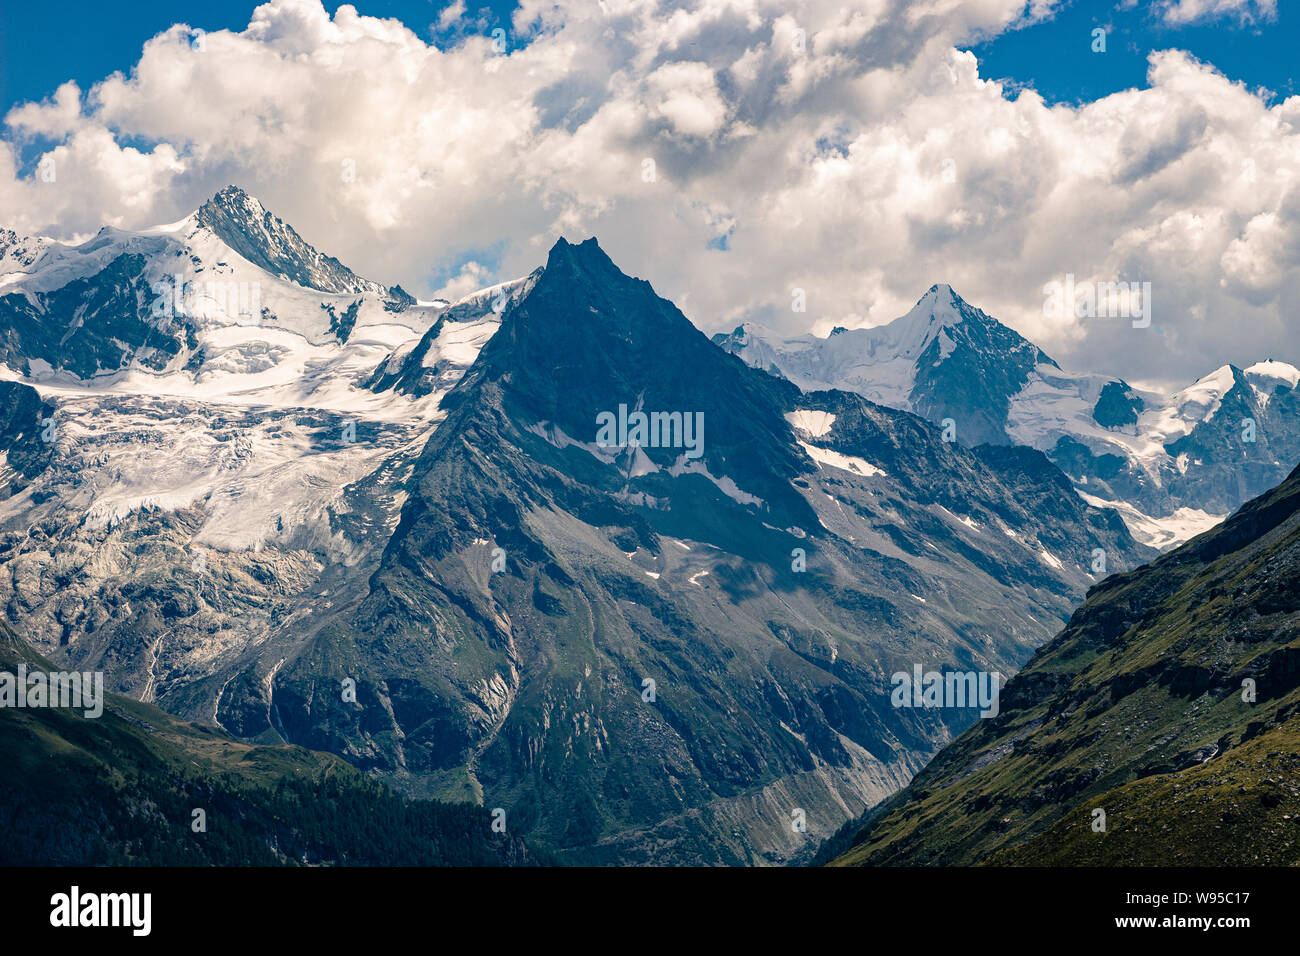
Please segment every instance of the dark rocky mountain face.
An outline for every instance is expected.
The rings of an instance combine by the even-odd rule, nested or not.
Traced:
[[[1115,516],[1086,508],[1051,463],[1036,453],[964,450],[920,419],[839,391],[806,395],[718,350],[645,281],[626,277],[591,240],[557,245],[540,275],[442,406],[449,412],[413,466],[401,518],[365,590],[295,622],[259,657],[176,694],[173,705],[214,709],[222,725],[247,736],[269,733],[343,755],[416,793],[472,799],[503,808],[518,831],[574,860],[605,862],[778,862],[808,858],[822,834],[901,785],[937,746],[973,719],[971,709],[911,710],[891,706],[891,675],[918,662],[1009,674],[1092,581],[1089,560],[1101,548],[1118,569],[1144,557]],[[620,409],[704,415],[701,446],[602,447],[598,420]],[[344,680],[356,681],[355,704],[338,693]]]
[[[1021,391],[1040,363],[1056,368],[1056,363],[1028,340],[961,299],[949,286],[933,286],[926,296],[935,297],[947,296],[950,302],[938,304],[940,309],[954,310],[959,317],[930,339],[916,362],[916,374],[909,398],[911,410],[932,421],[953,420],[961,442],[971,447],[982,444],[1008,444],[1007,423],[1012,397]]]
[[[1296,864],[1300,848],[1294,825],[1300,790],[1294,783],[1300,698],[1299,604],[1294,583],[1300,573],[1300,475],[1298,468],[1276,489],[1248,503],[1223,524],[1135,571],[1114,575],[1094,588],[1066,627],[1005,687],[999,716],[979,723],[942,751],[910,785],[879,812],[839,862],[865,865],[1007,863],[1017,864],[1220,865]]]
[[[0,361],[16,369],[29,373],[34,361],[88,379],[101,372],[116,371],[136,361],[146,369],[160,370],[187,347],[195,347],[194,333],[182,316],[176,321],[160,322],[150,314],[155,297],[145,273],[147,260],[141,253],[122,253],[93,276],[78,278],[52,291],[0,295]]]
[[[1137,425],[1138,415],[1144,408],[1144,401],[1123,381],[1112,381],[1104,386],[1093,410],[1092,417],[1099,424],[1106,428],[1120,428]]]
[[[0,488],[0,497],[7,500],[25,489],[32,479],[44,470],[54,453],[53,430],[48,428],[54,412],[53,405],[42,401],[36,390],[20,383],[0,381],[0,448],[6,467],[2,473],[8,479]]]

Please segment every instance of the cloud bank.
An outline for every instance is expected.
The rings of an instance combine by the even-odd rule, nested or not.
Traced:
[[[1173,49],[1151,55],[1147,85],[1080,106],[1048,106],[1032,89],[1011,94],[979,75],[975,57],[961,47],[1052,15],[1050,1],[525,0],[508,30],[469,18],[462,3],[447,9],[422,37],[396,21],[362,16],[345,5],[331,18],[316,0],[274,0],[257,8],[243,31],[196,34],[182,23],[148,41],[129,76],[112,75],[86,91],[69,82],[40,104],[24,104],[6,116],[0,141],[0,225],[59,237],[96,230],[103,223],[139,227],[180,218],[229,181],[244,186],[321,248],[357,271],[425,294],[463,290],[531,271],[557,237],[595,236],[625,270],[649,279],[707,332],[756,321],[790,334],[881,323],[900,315],[935,281],[1017,328],[1066,365],[1123,375],[1133,381],[1187,381],[1227,361],[1241,364],[1269,356],[1300,362],[1300,96],[1281,101],[1229,81],[1211,66]],[[1072,273],[1078,281],[1151,281],[1153,327],[1141,331],[1120,320],[1045,316],[1043,285]],[[1180,0],[1163,16],[1267,16],[1271,5],[1230,0]],[[1086,58],[1080,69],[1106,69],[1105,54],[1061,53]],[[804,290],[807,311],[792,312],[794,289]]]

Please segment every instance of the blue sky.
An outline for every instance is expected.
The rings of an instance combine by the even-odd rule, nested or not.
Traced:
[[[972,48],[979,59],[981,75],[997,79],[1009,78],[1018,86],[1032,86],[1050,102],[1087,102],[1126,88],[1146,86],[1147,56],[1153,50],[1175,48],[1187,50],[1234,80],[1242,81],[1252,88],[1263,86],[1284,98],[1296,92],[1296,68],[1300,60],[1300,17],[1294,7],[1282,1],[1275,20],[1250,26],[1223,19],[1182,26],[1167,25],[1145,4],[1134,4],[1129,10],[1116,3],[1076,0],[1047,21],[1000,36]],[[1106,29],[1106,52],[1092,52],[1093,29]]]
[[[64,81],[75,79],[84,90],[118,69],[127,73],[136,62],[145,41],[180,21],[203,30],[244,29],[257,3],[253,0],[205,0],[201,3],[178,4],[173,0],[132,0],[125,4],[104,3],[99,0],[54,0],[38,3],[7,1],[0,5],[0,116],[18,103],[46,98]],[[350,4],[366,15],[397,18],[426,40],[431,37],[430,27],[449,3],[444,0],[359,0]],[[516,4],[514,0],[466,0],[467,9],[507,21]],[[324,5],[332,14],[342,3],[332,0]],[[63,28],[75,22],[75,29]]]
[[[1269,89],[1284,97],[1296,92],[1296,66],[1300,61],[1300,14],[1283,2],[1274,21],[1257,25],[1225,24],[1222,19],[1179,28],[1164,24],[1148,5],[1077,0],[1066,5],[1050,20],[973,47],[985,76],[1035,88],[1050,102],[1086,102],[1125,88],[1144,85],[1149,51],[1178,47],[1215,66],[1230,78]],[[180,20],[205,30],[244,28],[256,3],[251,0],[207,0],[203,3],[183,5],[163,0],[134,0],[128,5],[56,0],[46,3],[5,3],[0,10],[0,116],[19,102],[41,100],[70,78],[84,89],[116,70],[129,71],[146,40]],[[448,3],[443,0],[359,0],[353,3],[363,14],[397,18],[427,40],[432,24]],[[508,21],[516,0],[468,0],[467,7],[490,20]],[[1092,29],[1107,28],[1107,51],[1103,54],[1092,53]],[[60,30],[55,49],[50,24],[78,23],[76,30]],[[326,2],[331,13],[342,4]]]

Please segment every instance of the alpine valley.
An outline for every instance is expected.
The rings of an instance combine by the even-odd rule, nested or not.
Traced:
[[[1300,570],[1300,476],[1298,467],[1280,485],[1241,507],[1229,520],[1138,570],[1114,575],[1094,589],[1066,626],[1003,690],[999,715],[979,722],[938,755],[907,788],[822,852],[840,865],[1295,866],[1300,860],[1300,788],[1295,780],[1300,761],[1300,610],[1295,583]]]
[[[247,746],[325,751],[412,797],[502,808],[511,834],[559,862],[775,864],[809,861],[822,839],[898,791],[976,716],[974,708],[894,708],[891,675],[917,667],[1013,675],[1063,624],[1091,586],[1156,556],[1105,501],[1158,518],[1185,496],[1211,515],[1238,502],[1230,449],[1217,426],[1248,407],[1262,422],[1259,452],[1292,462],[1298,455],[1268,424],[1289,409],[1294,381],[1276,367],[1229,372],[1162,453],[1185,470],[1116,450],[1151,442],[1140,423],[1170,404],[1063,374],[1041,353],[938,286],[888,335],[893,359],[873,392],[867,333],[842,333],[846,362],[797,372],[785,352],[757,362],[758,340],[729,355],[642,280],[624,275],[594,241],[558,241],[536,272],[456,301],[425,301],[355,275],[234,186],[179,222],[135,233],[107,228],[81,245],[0,233],[0,601],[7,624],[56,667],[104,671],[107,689]],[[668,431],[642,446],[607,441],[597,424],[642,414]],[[1028,389],[1066,424],[1015,426]],[[1084,436],[1071,410],[1092,396],[1102,416]],[[983,407],[960,420],[955,443],[933,421]],[[674,440],[672,422],[694,425],[690,443]],[[1075,404],[1047,395],[1055,381]]]

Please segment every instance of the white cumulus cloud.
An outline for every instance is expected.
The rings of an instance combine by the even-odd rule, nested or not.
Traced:
[[[208,33],[198,45],[183,23],[147,41],[135,66],[82,91],[71,84],[9,112],[0,146],[0,206],[11,229],[63,236],[175,220],[231,181],[246,188],[318,246],[363,273],[423,295],[448,294],[531,271],[560,234],[576,240],[594,234],[624,270],[647,278],[707,332],[753,319],[791,333],[889,321],[938,281],[1022,331],[1065,364],[1146,380],[1192,378],[1226,361],[1249,364],[1300,340],[1292,303],[1300,292],[1300,96],[1277,102],[1175,49],[1151,55],[1147,85],[1078,106],[1048,105],[1031,89],[1014,95],[981,76],[967,44],[1051,15],[1052,3],[1017,0],[807,0],[793,4],[768,0],[524,0],[502,45],[457,5],[435,27],[459,31],[441,46],[401,24],[341,7],[331,19],[317,0],[274,0],[257,8],[245,30]],[[1045,316],[1043,286],[1070,273],[1082,280],[1153,282],[1154,324],[1145,332],[1113,320],[1060,320]],[[1180,17],[1212,7],[1262,19],[1270,5],[1182,0]],[[34,166],[43,155],[54,161],[55,182],[42,181]],[[806,290],[807,313],[790,311],[794,288]]]

